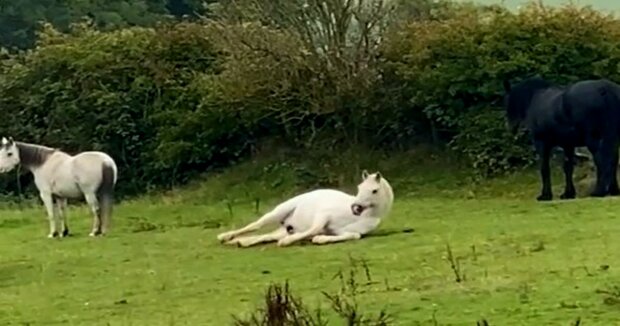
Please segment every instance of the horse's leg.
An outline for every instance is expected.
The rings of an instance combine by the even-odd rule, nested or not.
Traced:
[[[601,164],[600,165],[599,146],[599,141],[595,139],[588,139],[587,142],[587,147],[591,154],[592,160],[593,162],[596,179],[595,180],[595,185],[594,190],[598,187],[599,180],[601,180],[601,175],[602,169],[600,168]]]
[[[539,141],[536,141],[535,145],[539,156],[540,156],[540,173],[542,181],[542,187],[541,194],[537,198],[538,201],[546,201],[551,200],[553,196],[552,194],[550,174],[550,162],[551,146]]]
[[[612,183],[612,179],[616,177],[613,174],[617,167],[612,166],[617,162],[616,156],[617,158],[618,148],[617,150],[618,143],[615,137],[604,137],[600,144],[595,156],[595,160],[597,171],[597,179],[595,188],[591,195],[593,197],[602,197],[608,194]]]
[[[355,240],[361,239],[361,234],[354,232],[346,232],[336,235],[317,235],[312,238],[312,242],[316,244],[323,244],[339,242]]]
[[[265,234],[236,238],[226,243],[229,244],[235,244],[241,247],[248,247],[263,243],[278,241],[283,238],[287,236],[287,232],[285,228],[281,227],[272,232]]]
[[[264,226],[271,224],[276,224],[281,222],[290,214],[292,210],[289,205],[285,205],[281,204],[271,211],[267,213],[257,220],[253,222],[248,224],[244,227],[239,229],[222,233],[217,236],[217,239],[222,242],[231,240],[239,235],[257,230]]]
[[[66,219],[66,212],[67,200],[63,198],[56,197],[55,199],[55,203],[59,220],[60,220],[61,228],[61,237],[67,237],[69,234],[69,230],[68,225]]]
[[[49,223],[49,231],[48,238],[53,238],[58,236],[57,226],[55,214],[54,203],[53,199],[52,194],[45,192],[40,192],[40,196],[46,209],[48,219]]]
[[[574,147],[564,147],[564,159],[563,168],[565,176],[565,189],[564,193],[559,197],[562,199],[572,199],[576,197],[576,193],[573,181],[573,175],[575,160],[575,151]]]
[[[101,219],[100,214],[99,203],[97,197],[95,193],[90,192],[85,195],[85,199],[90,207],[93,217],[93,221],[92,230],[89,236],[97,236],[101,234]]]
[[[616,196],[620,195],[620,188],[618,184],[617,175],[618,166],[619,162],[619,155],[617,147],[615,147],[616,149],[614,152],[613,157],[612,155],[613,161],[611,167],[612,170],[610,184],[608,193],[612,196]]]

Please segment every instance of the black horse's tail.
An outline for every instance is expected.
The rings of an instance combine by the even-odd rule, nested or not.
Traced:
[[[604,100],[608,110],[612,112],[613,119],[613,123],[618,136],[620,137],[620,86],[617,85],[609,81],[606,86],[601,89],[600,93]]]

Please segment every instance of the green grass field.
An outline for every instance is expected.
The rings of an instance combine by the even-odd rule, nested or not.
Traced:
[[[262,304],[263,293],[269,284],[289,281],[293,291],[311,307],[330,308],[321,291],[335,292],[342,287],[334,275],[352,271],[351,258],[367,260],[370,278],[358,270],[357,281],[361,283],[357,297],[362,313],[373,314],[384,308],[393,317],[394,325],[459,325],[472,325],[483,317],[492,325],[568,325],[580,316],[584,325],[611,325],[617,322],[620,309],[620,283],[619,199],[580,199],[568,202],[537,203],[538,180],[535,172],[527,171],[503,178],[473,184],[463,171],[436,162],[418,163],[412,153],[378,164],[395,189],[397,198],[392,215],[380,227],[376,235],[357,242],[325,246],[300,245],[282,249],[271,245],[247,249],[219,245],[215,239],[216,233],[255,219],[258,199],[260,213],[293,192],[290,187],[300,178],[300,168],[281,164],[247,163],[184,189],[124,202],[117,207],[112,233],[104,238],[88,238],[90,218],[85,207],[73,206],[68,215],[73,238],[47,240],[47,226],[41,207],[26,208],[6,207],[0,213],[0,325],[231,325],[233,315],[246,315]],[[458,260],[463,281],[458,282],[447,258],[447,243]],[[560,192],[561,179],[556,168],[556,194]],[[328,313],[333,325],[341,325],[334,313]],[[413,233],[400,232],[413,227]]]

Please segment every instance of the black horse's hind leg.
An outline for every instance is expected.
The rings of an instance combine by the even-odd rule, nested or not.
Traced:
[[[563,168],[565,176],[565,188],[564,193],[559,197],[562,199],[575,199],[576,193],[573,181],[573,175],[575,160],[575,151],[573,147],[564,147],[564,159]]]
[[[617,176],[617,172],[619,160],[619,155],[617,147],[612,156],[613,160],[611,167],[612,172],[611,173],[611,177],[608,194],[612,196],[616,196],[620,195],[620,188],[618,184]]]
[[[599,147],[594,156],[597,172],[597,178],[596,185],[591,195],[593,197],[603,197],[610,193],[610,186],[614,183],[615,177],[614,173],[617,169],[618,141],[614,138],[609,137],[602,140]]]
[[[601,179],[601,174],[602,170],[598,167],[601,165],[599,160],[600,158],[599,153],[598,155],[599,150],[599,146],[597,141],[589,140],[587,146],[592,156],[592,159],[594,163],[596,178],[596,185]],[[595,184],[595,189],[597,186],[597,185],[596,186]]]
[[[537,198],[538,201],[547,201],[552,200],[553,196],[552,194],[550,174],[550,160],[551,146],[548,145],[542,142],[537,141],[535,144],[536,149],[540,158],[540,171],[542,182],[542,187],[541,194]]]

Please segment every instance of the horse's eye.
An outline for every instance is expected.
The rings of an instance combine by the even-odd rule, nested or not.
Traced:
[[[374,194],[375,194],[379,191],[376,189],[371,192]]]
[[[7,157],[10,157],[14,154],[12,152],[8,152],[7,155]]]

